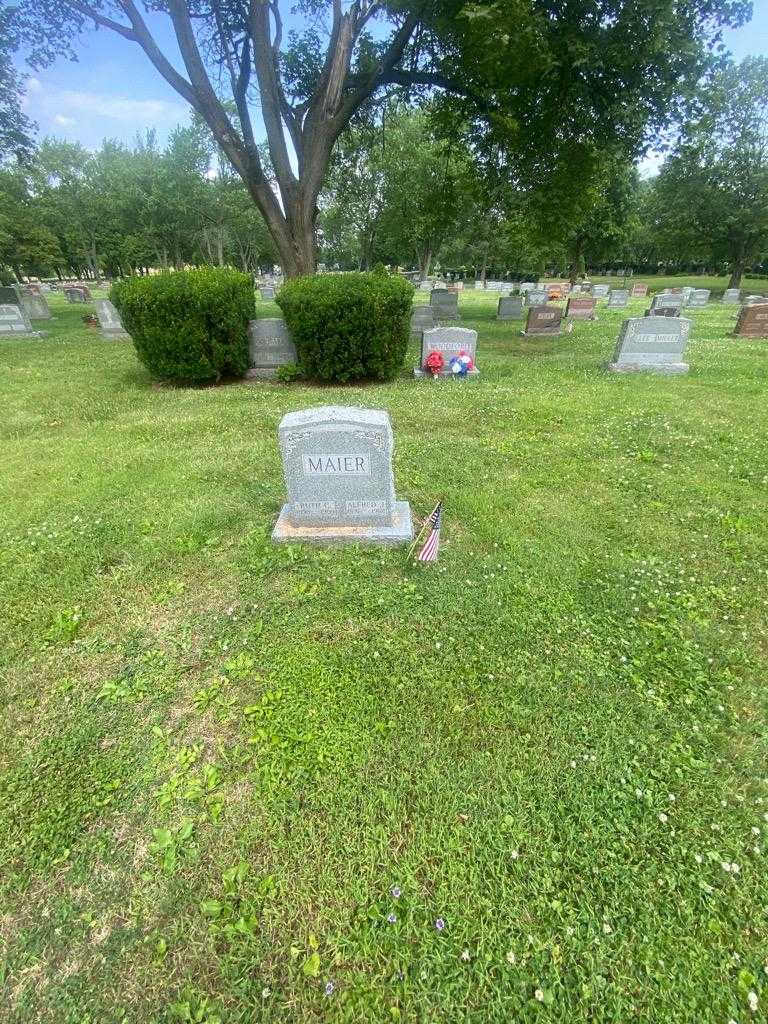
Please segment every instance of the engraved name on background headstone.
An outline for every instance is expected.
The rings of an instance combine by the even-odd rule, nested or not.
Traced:
[[[468,374],[475,376],[479,374],[476,364],[477,331],[465,328],[455,327],[437,327],[423,332],[422,339],[420,366],[414,370],[414,377],[432,376],[431,371],[425,369],[427,358],[431,352],[439,352],[443,357],[443,368],[439,376],[446,377],[453,377],[449,359],[463,352],[471,358],[474,365]]]
[[[694,289],[691,294],[688,303],[689,306],[695,308],[700,308],[704,307],[708,304],[711,293],[709,289]]]
[[[280,422],[278,433],[288,500],[283,506],[272,536],[275,541],[306,541],[318,543],[366,542],[384,544],[409,543],[413,536],[409,503],[396,500],[392,462],[394,443],[388,412],[352,407],[326,406],[286,414]]]
[[[629,290],[623,289],[611,289],[608,298],[608,308],[621,308],[627,306],[629,299]]]
[[[575,320],[595,320],[595,315],[596,299],[591,297],[575,297],[571,296],[568,300],[566,307],[566,316]]]
[[[420,340],[423,330],[432,329],[435,325],[435,311],[431,305],[421,304],[412,306],[412,311],[410,323],[410,334],[412,338]]]
[[[13,304],[0,304],[0,338],[17,337],[40,337],[41,333],[34,330],[30,321],[21,307]]]
[[[722,299],[722,304],[733,305],[740,304],[741,298],[741,290],[737,288],[730,288],[725,290]]]
[[[548,295],[545,289],[537,287],[528,292],[526,298],[526,304],[530,307],[547,304],[548,299]]]
[[[559,307],[543,305],[529,307],[524,333],[525,336],[550,336],[561,335],[561,323],[563,316],[563,310]]]
[[[744,305],[739,312],[733,336],[752,338],[768,338],[768,302],[762,304]]]
[[[66,287],[64,290],[68,303],[84,303],[86,300],[84,290],[78,287]]]
[[[435,312],[435,316],[438,321],[447,319],[451,320],[455,320],[459,318],[458,307],[458,293],[453,291],[448,291],[444,286],[443,288],[434,288],[430,295],[430,304]]]
[[[250,378],[271,378],[276,376],[278,367],[291,363],[296,363],[298,359],[294,341],[284,320],[280,318],[263,318],[249,321],[249,339],[250,368],[246,375]]]
[[[261,300],[274,300],[275,296],[275,290],[273,286],[268,285],[264,285],[259,288]]]
[[[523,299],[519,296],[503,296],[499,298],[496,319],[500,321],[521,320],[523,317]]]
[[[641,283],[636,283],[632,285],[631,293],[631,297],[636,298],[642,297],[646,297],[648,292],[648,285]]]
[[[609,296],[611,292],[610,286],[605,284],[598,284],[591,287],[591,294],[596,298],[604,298]]]
[[[126,332],[116,308],[110,300],[102,298],[95,300],[96,315],[98,319],[101,335],[104,339],[130,339],[130,335]]]
[[[671,318],[651,316],[643,318],[632,318],[624,321],[619,334],[613,360],[609,365],[610,369],[617,372],[633,372],[646,370],[666,374],[682,374],[688,372],[688,364],[682,361],[690,331],[691,321],[685,318]]]

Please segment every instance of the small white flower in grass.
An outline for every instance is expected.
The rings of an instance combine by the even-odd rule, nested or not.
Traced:
[[[694,854],[694,858],[697,864],[702,864],[704,859],[702,855],[698,854]]]
[[[668,821],[668,815],[663,812],[658,815],[659,819],[662,824],[666,824]]]
[[[747,996],[747,1000],[749,1008],[752,1013],[756,1013],[758,1008],[758,995],[754,990],[750,990]]]
[[[752,834],[758,836],[762,833],[759,827],[755,826],[754,825],[751,829]]]
[[[263,999],[267,999],[271,995],[271,991],[268,987],[264,987],[261,994]]]
[[[519,857],[519,851],[517,850],[513,850],[510,855],[513,860],[517,860]]]
[[[509,950],[506,955],[506,960],[509,965],[514,965],[516,961],[515,953],[511,950]]]
[[[604,921],[602,927],[603,932],[606,936],[612,934],[613,930],[611,925],[606,921]]]
[[[542,1002],[544,1001],[544,993],[541,988],[537,988],[534,993],[534,997],[537,1001]]]
[[[739,864],[735,862],[732,862],[731,867],[731,873],[734,874],[739,874],[741,869]]]
[[[570,763],[570,767],[573,769],[575,769],[577,765],[577,763],[575,760],[571,760]]]
[[[461,960],[464,962],[468,962],[470,959],[470,952],[468,949],[464,949],[461,954]]]

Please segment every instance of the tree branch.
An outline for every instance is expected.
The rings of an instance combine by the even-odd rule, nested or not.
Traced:
[[[130,28],[108,18],[87,5],[74,0],[70,0],[70,6],[81,13],[90,18],[98,25],[110,29],[125,38],[131,41],[138,41],[136,36]]]

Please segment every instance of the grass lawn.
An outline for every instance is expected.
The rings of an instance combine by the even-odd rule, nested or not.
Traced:
[[[84,309],[53,298],[55,318],[44,341],[0,341],[0,1018],[5,1022],[496,1022],[630,1022],[718,1024],[764,1020],[768,998],[768,810],[766,680],[768,673],[768,341],[732,340],[735,307],[694,309],[687,378],[608,375],[602,370],[626,311],[606,311],[561,339],[521,339],[518,325],[493,321],[497,296],[466,292],[459,299],[465,325],[478,327],[480,379],[335,389],[250,382],[200,390],[154,386],[126,342],[105,342],[79,322]],[[403,550],[276,547],[268,539],[285,493],[275,431],[284,412],[326,402],[387,408],[396,434],[396,491],[422,516],[444,498],[443,546],[437,567],[409,566]],[[260,303],[260,315],[279,315],[274,303]]]

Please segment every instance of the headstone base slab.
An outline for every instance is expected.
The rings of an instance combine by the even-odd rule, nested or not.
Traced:
[[[463,378],[453,374],[449,368],[442,371],[438,375],[433,375],[430,371],[426,371],[419,367],[415,367],[413,371],[414,378],[419,379],[452,379],[456,377],[459,379],[474,378],[480,376],[480,371],[475,367],[467,372]]]
[[[689,373],[689,364],[685,363],[673,363],[655,365],[647,363],[620,363],[612,362],[607,364],[607,369],[616,373],[627,373],[650,372],[662,375],[683,375]]]
[[[410,505],[408,501],[396,501],[394,505],[394,523],[388,526],[364,524],[352,526],[336,525],[322,527],[318,526],[296,526],[291,523],[288,516],[288,505],[284,505],[272,534],[272,540],[277,543],[302,543],[335,545],[359,543],[392,546],[408,544],[413,540],[413,526]]]

